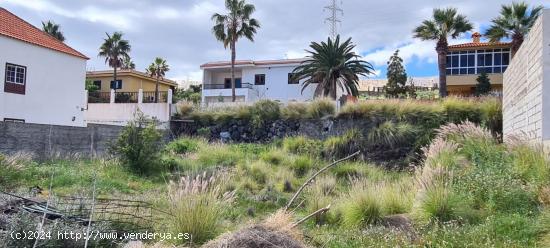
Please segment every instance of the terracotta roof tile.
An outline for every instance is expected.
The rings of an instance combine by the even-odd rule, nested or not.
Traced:
[[[468,48],[479,47],[498,46],[511,46],[511,43],[503,42],[469,42],[471,43],[467,43],[452,45],[450,45],[449,48]]]
[[[29,43],[47,48],[78,57],[85,59],[89,59],[88,57],[65,44],[20,18],[5,9],[0,7],[0,35],[2,35]]]

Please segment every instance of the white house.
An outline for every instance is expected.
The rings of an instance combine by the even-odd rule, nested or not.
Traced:
[[[274,60],[254,61],[250,60],[236,61],[235,66],[236,69],[235,74],[236,94],[238,102],[254,102],[263,99],[268,99],[282,102],[297,101],[307,101],[312,99],[315,85],[311,85],[302,92],[302,83],[291,80],[292,72],[304,59],[286,59],[284,60]],[[225,102],[231,102],[232,93],[231,84],[230,62],[212,62],[201,65],[203,72],[203,81],[202,102],[206,104]]]
[[[89,58],[4,9],[0,8],[0,67],[0,77],[3,81],[0,85],[0,121],[10,121],[71,126],[85,126],[83,114],[86,104],[86,98],[84,85],[86,74],[86,63]]]

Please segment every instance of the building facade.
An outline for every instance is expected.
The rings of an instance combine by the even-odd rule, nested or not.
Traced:
[[[511,44],[504,42],[481,42],[481,34],[476,32],[472,36],[472,42],[469,43],[459,44],[449,46],[449,51],[447,57],[446,71],[447,77],[447,90],[449,95],[457,95],[468,96],[474,93],[477,82],[476,80],[483,71],[487,73],[491,83],[492,91],[502,92],[503,84],[503,74],[506,70],[510,62],[511,57],[510,52]]]
[[[117,70],[117,82],[113,83],[113,70],[93,71],[88,71],[86,74],[86,79],[89,80],[98,87],[100,92],[108,92],[112,89],[123,92],[136,92],[140,89],[146,92],[155,91],[156,83],[156,79],[147,74],[146,73],[134,70],[126,70]],[[159,81],[159,91],[166,91],[169,89],[175,90],[178,85],[175,81],[163,78]]]
[[[292,80],[292,72],[304,59],[287,59],[285,60],[277,60],[255,61],[249,60],[241,61],[237,61],[235,67],[235,74],[236,96],[238,102],[254,102],[263,99],[268,99],[282,102],[297,101],[307,101],[313,99],[313,95],[316,85],[311,85],[302,91],[302,83]],[[231,102],[232,98],[230,62],[211,62],[201,65],[203,72],[203,80],[202,101],[205,105],[216,103]]]
[[[520,136],[538,144],[543,143],[546,148],[550,148],[550,100],[550,57],[550,9],[545,9],[535,23],[519,49],[513,58],[508,68],[504,74],[503,107],[503,132],[505,141],[514,135]]]
[[[8,121],[71,126],[85,126],[83,115],[86,104],[86,95],[84,86],[87,57],[82,54],[4,9],[0,7],[0,67],[0,77],[3,81],[0,85],[0,121]]]

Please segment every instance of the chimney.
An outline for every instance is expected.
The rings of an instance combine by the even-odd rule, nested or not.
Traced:
[[[480,39],[482,35],[478,32],[476,32],[472,34],[472,37],[473,43],[480,43]]]

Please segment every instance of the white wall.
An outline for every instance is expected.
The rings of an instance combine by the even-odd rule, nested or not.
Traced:
[[[23,119],[28,123],[48,124],[74,126],[85,126],[82,109],[85,108],[85,92],[86,60],[63,53],[2,36],[0,37],[0,122],[5,118]],[[4,92],[5,68],[7,62],[27,67],[26,78],[26,93],[23,95]]]
[[[503,90],[503,131],[505,138],[510,135],[521,135],[534,142],[550,141],[550,97],[550,10],[546,9],[543,14],[536,22],[528,35],[525,39],[521,47],[515,55],[504,75]]]
[[[87,123],[91,123],[115,125],[119,125],[124,126],[129,121],[134,119],[134,114],[138,109],[144,113],[145,115],[150,117],[154,116],[162,123],[167,124],[170,118],[170,104],[164,103],[145,103],[141,104],[135,103],[92,103],[88,105],[88,109],[85,113],[85,118]]]

